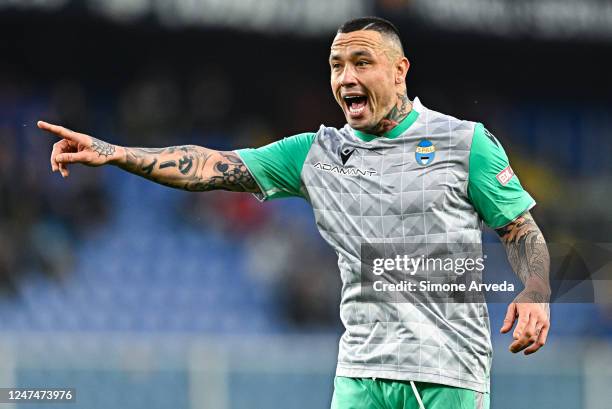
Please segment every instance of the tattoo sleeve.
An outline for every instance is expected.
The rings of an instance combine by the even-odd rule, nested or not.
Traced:
[[[528,302],[547,302],[550,295],[550,284],[549,280],[550,258],[547,246],[544,237],[529,212],[526,212],[510,224],[496,230],[505,248],[511,266],[526,287],[521,296]]]
[[[254,179],[238,155],[233,152],[216,151],[197,146],[188,145],[155,149],[145,148],[125,148],[125,158],[117,165],[125,170],[166,186],[191,191],[225,190],[256,193],[260,191]]]

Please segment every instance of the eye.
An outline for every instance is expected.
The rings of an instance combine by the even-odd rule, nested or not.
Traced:
[[[361,67],[368,65],[369,65],[369,62],[365,60],[359,60],[358,62],[357,60],[356,66]]]
[[[335,70],[339,69],[341,66],[341,64],[337,63],[332,63],[331,66],[332,69]]]

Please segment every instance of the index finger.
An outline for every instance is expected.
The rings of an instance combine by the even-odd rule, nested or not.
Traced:
[[[38,121],[37,126],[41,129],[55,134],[60,137],[79,143],[85,144],[89,143],[85,135],[70,130],[62,126],[52,124],[42,121]]]

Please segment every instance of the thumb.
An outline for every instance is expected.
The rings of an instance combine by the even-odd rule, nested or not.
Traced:
[[[506,333],[511,329],[514,324],[516,316],[516,308],[517,308],[515,303],[511,303],[508,307],[504,320],[503,319],[503,324],[500,330],[500,333]]]
[[[88,152],[82,151],[83,152],[67,153],[59,154],[55,157],[56,162],[64,164],[75,163],[79,163],[88,162]]]

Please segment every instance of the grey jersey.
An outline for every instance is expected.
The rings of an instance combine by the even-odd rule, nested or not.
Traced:
[[[468,193],[469,161],[476,123],[457,119],[428,109],[416,98],[413,105],[413,112],[396,128],[394,137],[378,137],[365,140],[347,125],[340,129],[322,126],[316,133],[299,135],[295,140],[288,138],[257,150],[251,149],[237,151],[259,184],[264,197],[302,196],[311,203],[321,236],[336,250],[342,282],[341,319],[346,329],[340,340],[337,376],[370,377],[436,383],[488,392],[492,350],[488,313],[485,303],[419,303],[367,302],[361,296],[361,248],[364,243],[412,243],[417,253],[432,257],[441,256],[450,246],[437,246],[441,243],[452,244],[453,251],[476,257],[480,255],[481,217]],[[518,185],[514,208],[523,211],[533,205],[533,199]],[[435,157],[418,157],[417,152],[434,153],[426,145],[434,146]]]
[[[302,177],[321,235],[336,250],[343,285],[340,312],[346,330],[340,341],[337,375],[352,377],[373,377],[438,383],[473,389],[482,392],[488,392],[491,355],[488,314],[485,304],[447,303],[394,303],[364,302],[360,300],[361,264],[361,243],[393,241],[419,243],[423,247],[420,253],[435,257],[426,247],[426,243],[478,243],[482,239],[478,214],[468,200],[467,186],[470,146],[475,125],[426,109],[416,98],[413,108],[419,115],[415,122],[396,139],[377,138],[368,142],[359,139],[348,125],[341,129],[321,127],[315,139],[302,169]],[[431,141],[435,147],[435,160],[428,166],[419,165],[415,159],[416,146],[424,139]],[[355,175],[342,174],[341,169],[351,167],[362,172]],[[344,164],[340,153],[355,150]]]

